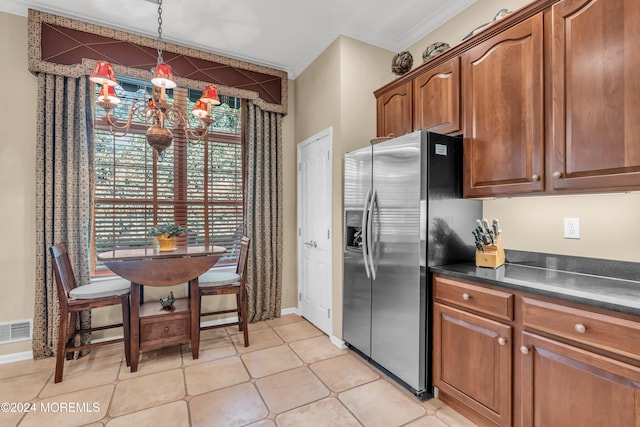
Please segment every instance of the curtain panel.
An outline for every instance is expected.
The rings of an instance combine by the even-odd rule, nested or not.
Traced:
[[[245,233],[251,240],[247,271],[247,318],[251,323],[280,316],[282,291],[283,233],[282,170],[282,114],[263,110],[251,101],[246,102],[245,164],[246,170],[244,197],[245,221]]]
[[[90,208],[91,204],[90,182],[91,136],[90,84],[87,76],[75,78],[39,73],[38,78],[38,99],[44,101],[38,103],[37,121],[36,186],[36,283],[34,315],[34,327],[32,345],[34,360],[54,355],[59,337],[58,329],[60,312],[49,250],[49,246],[61,242],[67,242],[74,273],[79,284],[89,283]],[[80,315],[80,327],[90,327],[90,311]],[[88,342],[91,337],[87,336],[81,339]]]

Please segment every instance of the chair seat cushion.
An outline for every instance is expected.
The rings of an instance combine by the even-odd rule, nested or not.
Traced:
[[[200,276],[198,280],[199,282],[199,287],[206,287],[221,286],[236,283],[240,281],[240,275],[234,272],[217,271],[215,272],[208,272]]]
[[[127,280],[120,278],[114,278],[112,279],[96,282],[76,287],[69,292],[70,299],[78,300],[89,299],[112,296],[117,296],[129,293],[131,284]]]

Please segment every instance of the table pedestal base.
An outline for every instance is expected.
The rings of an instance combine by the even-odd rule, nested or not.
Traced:
[[[141,304],[141,284],[132,283],[131,292],[131,341],[130,345],[131,355],[131,372],[137,372],[140,352],[183,343],[190,343],[194,360],[199,358],[199,336],[200,314],[198,292],[198,278],[189,281],[190,297],[177,299],[174,303],[174,310],[169,311],[162,308],[159,302],[149,302]]]

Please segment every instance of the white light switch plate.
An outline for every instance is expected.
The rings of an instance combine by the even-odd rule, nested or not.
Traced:
[[[564,238],[569,239],[580,239],[580,218],[564,218]]]

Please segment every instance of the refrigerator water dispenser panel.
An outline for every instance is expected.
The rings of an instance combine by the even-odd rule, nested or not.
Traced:
[[[352,210],[345,212],[345,246],[349,248],[361,248],[363,243],[362,228],[362,220],[363,210]]]

